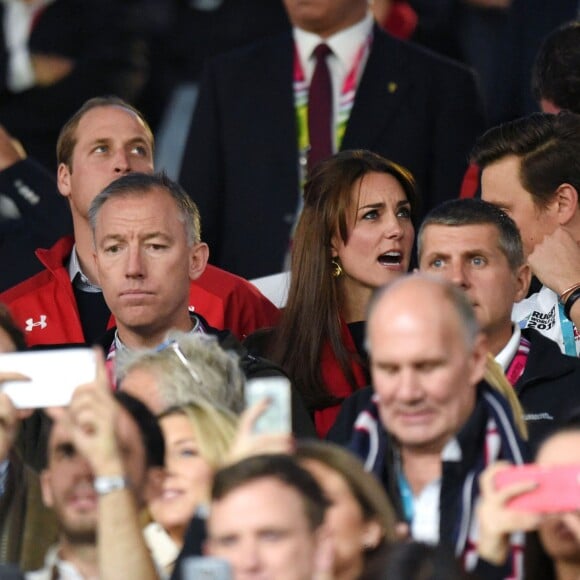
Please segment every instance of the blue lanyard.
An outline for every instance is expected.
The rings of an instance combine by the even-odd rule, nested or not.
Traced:
[[[574,325],[572,321],[567,318],[564,312],[564,308],[562,304],[558,302],[560,325],[561,327],[564,345],[566,355],[577,357],[578,356],[576,348]]]
[[[401,469],[399,467],[397,475],[397,481],[401,498],[404,515],[407,522],[410,523],[413,521],[414,513],[414,499],[412,491],[408,482],[403,474]]]

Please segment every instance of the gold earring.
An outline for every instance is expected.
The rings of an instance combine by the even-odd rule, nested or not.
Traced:
[[[333,258],[331,261],[332,267],[332,276],[333,278],[337,278],[341,276],[343,272],[343,271],[338,260]]]

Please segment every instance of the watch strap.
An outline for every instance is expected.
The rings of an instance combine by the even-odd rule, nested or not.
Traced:
[[[128,480],[123,476],[118,475],[114,476],[98,476],[94,478],[93,485],[94,489],[99,496],[106,495],[114,491],[124,489],[128,487]]]

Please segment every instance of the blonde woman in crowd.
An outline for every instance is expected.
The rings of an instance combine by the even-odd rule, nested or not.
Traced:
[[[205,520],[214,473],[224,461],[235,438],[237,427],[237,417],[226,409],[212,405],[202,400],[181,406],[171,407],[159,416],[159,423],[165,439],[165,478],[160,494],[149,502],[148,506],[153,522],[145,529],[145,536],[157,565],[169,573],[182,546],[185,532],[195,514]]]

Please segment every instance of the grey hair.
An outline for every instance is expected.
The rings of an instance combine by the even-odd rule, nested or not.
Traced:
[[[447,280],[433,275],[421,273],[412,273],[397,278],[396,280],[377,289],[369,302],[367,310],[367,321],[370,321],[378,305],[383,300],[381,299],[399,286],[407,284],[414,279],[423,280],[427,280],[437,285],[441,288],[443,294],[442,298],[448,302],[456,313],[463,329],[465,339],[467,347],[471,350],[474,348],[477,338],[481,332],[480,326],[473,308],[467,297],[465,292]],[[369,322],[366,324],[367,332],[365,339],[365,348],[370,354],[371,352],[368,333],[370,326]]]
[[[179,184],[171,179],[164,173],[149,174],[133,172],[116,179],[98,194],[91,203],[88,214],[89,221],[93,235],[93,239],[95,242],[95,232],[98,215],[103,206],[108,200],[126,196],[147,194],[154,188],[160,188],[168,192],[176,204],[180,214],[179,220],[184,224],[189,247],[201,241],[201,223],[199,211],[196,204]]]
[[[164,409],[183,405],[202,399],[217,407],[222,407],[238,415],[244,408],[244,389],[245,379],[239,363],[239,356],[231,351],[225,351],[214,336],[173,331],[168,334],[167,347],[160,350],[126,351],[119,352],[117,362],[117,373],[121,384],[124,377],[133,369],[144,369],[152,372],[156,376],[160,396]],[[178,352],[174,349],[171,345],[176,345]]]

